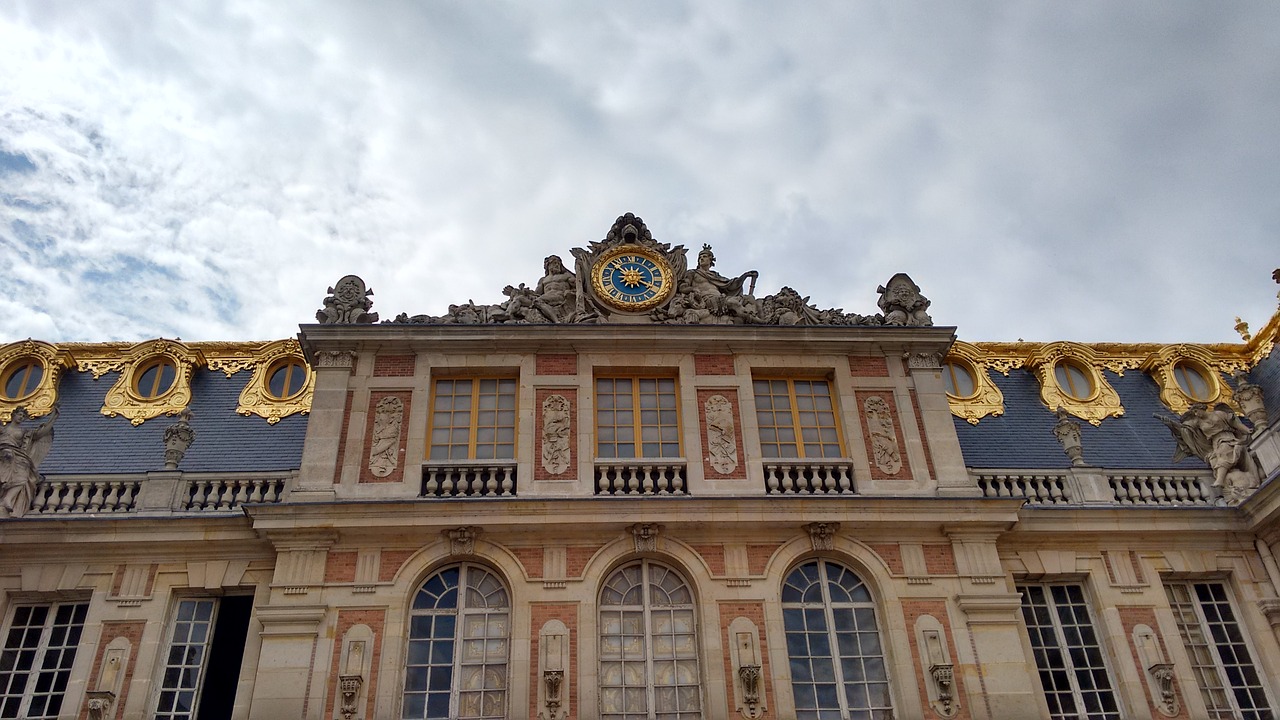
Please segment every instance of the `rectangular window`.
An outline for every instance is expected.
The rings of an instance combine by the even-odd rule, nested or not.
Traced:
[[[676,383],[675,378],[597,378],[595,400],[596,414],[597,458],[665,458],[680,457],[680,433],[677,406]]]
[[[513,459],[515,446],[516,398],[517,381],[513,378],[444,378],[435,380],[432,407],[429,459],[433,461]]]
[[[1022,599],[1022,611],[1051,718],[1055,720],[1076,720],[1083,717],[1100,720],[1121,718],[1112,684],[1084,597],[1083,587],[1072,584],[1018,586]]]
[[[230,718],[233,709],[252,603],[251,595],[220,598],[184,599],[178,602],[171,632],[163,673],[159,685],[159,699],[155,716],[156,720],[191,720],[195,718]]]
[[[762,456],[766,458],[844,458],[830,384],[825,380],[783,379],[755,379],[754,390]]]
[[[1203,583],[1169,583],[1164,586],[1210,718],[1214,720],[1263,720],[1272,718],[1265,692],[1222,583],[1207,582]]]
[[[58,717],[88,610],[88,603],[15,605],[0,656],[0,718],[22,718],[30,720],[44,720]]]

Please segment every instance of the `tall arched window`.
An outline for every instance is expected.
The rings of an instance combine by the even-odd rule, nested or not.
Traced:
[[[784,622],[797,720],[825,720],[829,718],[872,720],[890,716],[892,710],[887,671],[872,597],[861,579],[847,568],[827,560],[812,560],[797,567],[787,577],[782,590]]]
[[[599,610],[600,654],[599,690],[601,720],[685,720],[701,718],[698,658],[693,597],[688,585],[674,570],[648,560],[642,560],[622,567],[609,576],[602,591]]]
[[[506,717],[510,621],[510,603],[507,590],[494,574],[478,566],[464,564],[444,569],[426,580],[414,598],[411,608],[404,697],[402,718],[406,720],[463,719],[500,719]]]

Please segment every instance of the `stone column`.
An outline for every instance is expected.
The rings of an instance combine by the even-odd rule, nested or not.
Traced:
[[[345,413],[349,379],[357,357],[355,351],[317,351],[315,368],[316,380],[300,466],[298,485],[290,497],[293,502],[321,502],[334,500],[334,482],[338,453],[346,432],[347,420]]]
[[[911,378],[920,412],[920,430],[926,439],[936,478],[939,496],[981,496],[981,491],[971,479],[964,462],[941,375],[941,356],[935,353],[907,353],[905,359]]]

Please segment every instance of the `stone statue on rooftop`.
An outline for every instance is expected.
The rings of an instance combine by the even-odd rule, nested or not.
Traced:
[[[1081,427],[1079,423],[1073,420],[1069,413],[1059,405],[1056,411],[1057,421],[1054,426],[1053,433],[1062,446],[1072,465],[1077,467],[1086,465],[1083,456],[1081,438]]]
[[[1255,430],[1262,430],[1267,428],[1269,424],[1261,387],[1248,381],[1247,374],[1243,371],[1238,371],[1233,375],[1236,379],[1235,399]]]
[[[23,423],[30,419],[25,406],[14,409],[9,423],[0,428],[0,517],[21,517],[30,509],[40,475],[37,470],[49,451],[53,438],[53,424],[58,415],[58,408],[55,404],[47,421],[33,428],[23,428]]]
[[[1226,404],[1220,403],[1212,409],[1202,403],[1194,403],[1181,417],[1175,418],[1156,416],[1169,427],[1177,443],[1173,462],[1178,462],[1189,456],[1199,457],[1210,466],[1214,475],[1213,486],[1221,488],[1227,503],[1236,504],[1242,501],[1259,486],[1260,473],[1249,450],[1250,431]]]
[[[369,312],[373,303],[369,298],[373,293],[359,276],[347,275],[342,278],[332,287],[328,288],[329,296],[324,299],[322,308],[316,314],[317,321],[322,324],[370,324],[378,322],[378,314]]]
[[[178,414],[178,422],[165,428],[163,435],[165,446],[165,470],[176,470],[195,437],[195,433],[190,424],[193,415],[190,409],[184,407]]]
[[[751,270],[735,278],[727,278],[713,269],[716,259],[710,245],[704,244],[698,256],[696,267],[686,272],[681,280],[673,306],[666,314],[682,322],[689,323],[730,324],[759,323],[758,308],[753,294],[758,272]]]
[[[877,303],[883,313],[885,325],[925,327],[932,326],[933,322],[927,311],[931,302],[922,295],[919,287],[904,273],[897,273],[883,286],[878,287],[877,291],[881,296]]]

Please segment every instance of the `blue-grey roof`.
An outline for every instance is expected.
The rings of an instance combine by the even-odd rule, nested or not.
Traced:
[[[117,380],[118,373],[107,373],[95,381],[91,373],[68,370],[60,380],[59,395],[60,414],[54,426],[55,433],[50,452],[39,469],[45,475],[92,473],[137,473],[164,469],[164,429],[177,421],[168,415],[150,419],[135,428],[126,417],[107,417],[100,412],[105,394]],[[241,416],[236,413],[239,395],[251,374],[245,370],[228,378],[223,373],[196,368],[192,378],[191,424],[197,436],[178,469],[191,472],[219,472],[287,470],[299,467],[308,416],[292,415],[271,426],[259,416]]]
[[[1060,469],[1070,467],[1070,462],[1053,433],[1056,416],[1040,399],[1039,382],[1031,371],[1014,368],[1007,377],[989,370],[989,375],[1004,394],[1005,411],[1002,416],[983,418],[975,427],[960,418],[954,418],[966,466],[978,468]],[[1169,429],[1152,414],[1172,416],[1172,412],[1160,402],[1158,384],[1143,371],[1130,370],[1122,377],[1106,370],[1102,373],[1119,395],[1126,414],[1122,417],[1104,419],[1099,428],[1080,420],[1083,458],[1089,465],[1121,469],[1196,469],[1206,467],[1200,460],[1191,458],[1175,464],[1172,460],[1176,445]]]
[[[1280,420],[1280,354],[1273,349],[1271,353],[1260,361],[1252,370],[1249,376],[1250,382],[1260,386],[1263,391],[1263,397],[1267,413],[1269,424],[1274,427]]]

